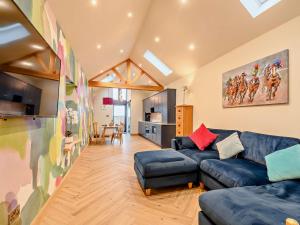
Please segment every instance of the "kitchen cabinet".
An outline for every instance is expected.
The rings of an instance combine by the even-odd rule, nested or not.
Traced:
[[[174,89],[167,89],[163,91],[150,97],[143,100],[143,111],[145,115],[145,113],[149,113],[151,112],[151,108],[153,108],[155,113],[161,113],[162,115],[162,123],[175,123],[176,119],[176,113],[175,109],[176,105],[176,90]]]
[[[174,137],[175,139],[176,125],[174,124],[163,124],[140,121],[139,122],[139,135],[140,135],[147,139],[163,148],[170,148],[171,146],[171,141]]]

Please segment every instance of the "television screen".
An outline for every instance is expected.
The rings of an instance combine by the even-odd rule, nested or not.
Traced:
[[[58,108],[60,73],[60,61],[55,53],[13,1],[9,0],[0,0],[0,117],[32,116],[43,117],[56,117]]]

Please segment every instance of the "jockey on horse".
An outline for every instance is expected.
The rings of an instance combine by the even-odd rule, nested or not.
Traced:
[[[252,78],[249,82],[249,101],[250,103],[253,102],[255,96],[259,87],[260,83],[260,81],[257,75],[258,75],[259,70],[259,66],[257,63],[254,67],[253,71],[252,72]]]
[[[281,82],[281,77],[279,73],[278,74],[278,69],[282,68],[283,66],[280,59],[276,59],[272,65],[270,69],[270,74],[268,78],[267,79],[266,85],[267,87],[267,99],[265,100],[269,101],[275,98],[276,94],[276,93]]]

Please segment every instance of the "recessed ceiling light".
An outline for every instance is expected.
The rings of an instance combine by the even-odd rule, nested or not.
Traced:
[[[122,49],[120,49],[120,53],[123,54],[124,52],[124,50]]]
[[[6,2],[2,1],[0,1],[0,8],[6,8],[4,9],[9,8],[8,4]]]
[[[101,44],[97,44],[97,49],[101,49],[102,47],[102,45]]]
[[[23,60],[20,64],[24,66],[27,66],[30,67],[34,65],[30,62],[24,61]]]
[[[192,42],[191,44],[189,44],[188,48],[190,48],[188,49],[192,51],[195,50],[195,46]]]
[[[179,1],[183,4],[185,4],[189,1],[187,0],[181,0]]]
[[[127,14],[128,18],[132,18],[133,17],[133,13],[132,12],[128,12]]]
[[[42,50],[45,48],[43,46],[35,44],[33,44],[30,46],[34,49],[38,50]]]
[[[158,43],[160,42],[160,37],[156,36],[154,39],[155,42]]]
[[[97,0],[91,0],[91,4],[94,6],[97,6],[97,2],[98,4]]]
[[[144,65],[140,64],[139,63],[139,67],[142,67]]]
[[[101,70],[100,73],[103,73],[105,71]]]

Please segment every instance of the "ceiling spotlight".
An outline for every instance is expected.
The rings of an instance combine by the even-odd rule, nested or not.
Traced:
[[[195,50],[195,46],[192,42],[188,47],[190,51],[191,51]]]
[[[22,61],[20,64],[24,66],[30,67],[34,65],[30,62],[26,61]]]
[[[105,71],[101,70],[100,73],[103,73]]]
[[[154,38],[154,41],[157,43],[161,42],[160,41],[160,36],[159,38],[158,36]]]
[[[120,49],[120,53],[123,54],[124,52],[124,50],[122,49]]]
[[[144,65],[140,64],[139,63],[139,67],[142,67]]]
[[[99,49],[99,51],[102,47],[102,45],[101,44],[97,44],[97,49]]]
[[[183,4],[185,4],[189,1],[187,0],[181,0],[179,1]]]
[[[9,7],[7,3],[4,2],[6,1],[0,1],[0,8],[4,8],[5,9]]]
[[[34,49],[38,50],[42,50],[45,48],[43,46],[35,44],[33,44],[30,46]]]
[[[97,0],[91,0],[91,4],[94,6],[97,6],[97,2],[98,4]]]
[[[128,18],[132,18],[133,17],[133,13],[132,12],[128,12],[127,14]]]

